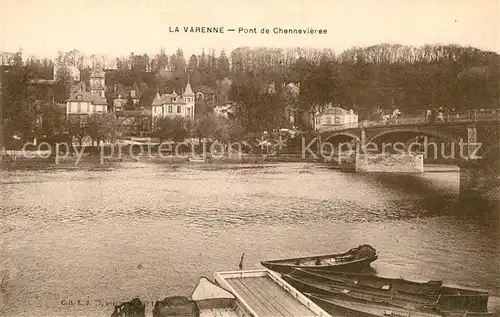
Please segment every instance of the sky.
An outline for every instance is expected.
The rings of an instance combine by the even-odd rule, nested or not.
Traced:
[[[100,1],[68,1],[0,0],[0,51],[15,52],[22,48],[23,56],[56,57],[58,51],[78,50],[87,55],[95,54],[113,57],[128,56],[132,51],[136,54],[157,54],[163,46],[169,55],[180,46],[186,56],[212,48],[217,52],[224,48],[227,52],[240,46],[297,47],[329,48],[339,52],[354,46],[364,46],[385,43],[412,45],[435,44],[433,43],[469,45],[482,49],[500,52],[500,0],[426,1],[401,0],[301,1],[222,1],[151,1],[104,0]],[[271,28],[275,27],[288,28],[306,28],[327,29],[327,34],[306,35],[248,34],[229,33],[219,34],[170,33],[169,29],[177,26],[209,26],[231,28]]]

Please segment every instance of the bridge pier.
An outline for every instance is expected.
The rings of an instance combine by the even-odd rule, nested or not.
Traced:
[[[476,159],[475,154],[474,156],[477,145],[477,129],[474,123],[470,125],[467,125],[467,157],[471,160]]]
[[[361,139],[360,137],[361,142],[360,146],[363,150],[364,149],[367,143],[367,141],[366,130],[363,128],[361,128]]]

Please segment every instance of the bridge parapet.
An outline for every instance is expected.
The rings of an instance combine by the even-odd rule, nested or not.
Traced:
[[[381,120],[377,121],[371,121],[365,120],[361,122],[345,124],[343,125],[328,126],[318,130],[319,133],[332,132],[354,129],[358,129],[374,127],[380,127],[402,125],[416,125],[439,124],[471,123],[490,122],[500,122],[500,109],[489,109],[482,111],[477,110],[475,111],[467,111],[449,114],[440,119],[436,119],[429,117],[424,117],[420,116],[416,117],[404,117],[396,119],[389,119],[386,121]]]

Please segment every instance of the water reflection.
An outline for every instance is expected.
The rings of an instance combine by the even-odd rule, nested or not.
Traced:
[[[242,251],[246,253],[245,269],[259,268],[259,262],[264,259],[336,252],[368,242],[380,250],[380,258],[372,265],[378,274],[416,279],[443,279],[447,282],[483,288],[499,293],[500,271],[498,223],[488,220],[488,211],[476,212],[474,217],[462,213],[457,172],[418,175],[346,174],[312,165],[286,164],[241,168],[200,170],[196,167],[141,164],[122,164],[106,171],[98,170],[0,171],[2,222],[0,226],[3,244],[2,273],[6,277],[7,316],[32,315],[74,316],[111,314],[112,307],[69,307],[59,304],[64,298],[119,301],[137,297],[152,301],[162,299],[168,295],[188,295],[200,275],[212,276],[214,271],[237,269]]]

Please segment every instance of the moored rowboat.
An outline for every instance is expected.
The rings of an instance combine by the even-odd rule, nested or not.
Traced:
[[[426,283],[420,283],[398,279],[393,279],[355,274],[346,274],[329,272],[322,274],[301,269],[297,269],[290,274],[282,275],[283,279],[302,292],[331,296],[345,300],[360,300],[374,303],[385,304],[402,308],[420,310],[437,309],[441,313],[450,316],[454,314],[467,312],[469,315],[484,316],[488,315],[488,303],[489,293],[481,291],[443,286],[437,280]]]
[[[306,293],[305,295],[311,299],[321,307],[332,315],[341,316],[375,316],[379,317],[392,316],[409,317],[407,316],[418,317],[440,317],[440,313],[426,312],[387,305],[363,301],[356,301],[339,299],[333,296]]]
[[[237,314],[236,310],[238,309],[236,298],[233,294],[210,281],[206,277],[201,277],[191,296],[191,300],[195,302],[199,313],[199,317],[233,317],[244,316],[244,314]]]
[[[298,268],[327,270],[336,271],[349,271],[358,270],[369,267],[371,263],[377,259],[378,255],[376,249],[369,245],[365,244],[352,249],[343,253],[296,258],[262,261],[261,264],[265,267],[271,270],[279,273],[286,274],[291,272]]]
[[[415,295],[407,294],[401,294],[396,291],[376,290],[353,286],[349,286],[345,284],[337,284],[331,281],[322,281],[318,279],[305,277],[296,277],[289,275],[283,275],[282,278],[303,293],[310,293],[329,296],[333,296],[344,300],[367,301],[375,303],[391,305],[397,307],[408,309],[423,309],[434,306],[436,302],[435,300]]]
[[[316,278],[322,281],[331,281],[335,283],[342,284],[349,286],[354,286],[383,290],[396,290],[401,293],[411,294],[425,296],[433,298],[437,298],[443,286],[443,282],[438,280],[433,280],[425,282],[419,282],[411,281],[399,278],[394,278],[380,277],[375,275],[343,272],[338,272],[323,270],[297,269],[289,274],[295,277],[303,277]]]

